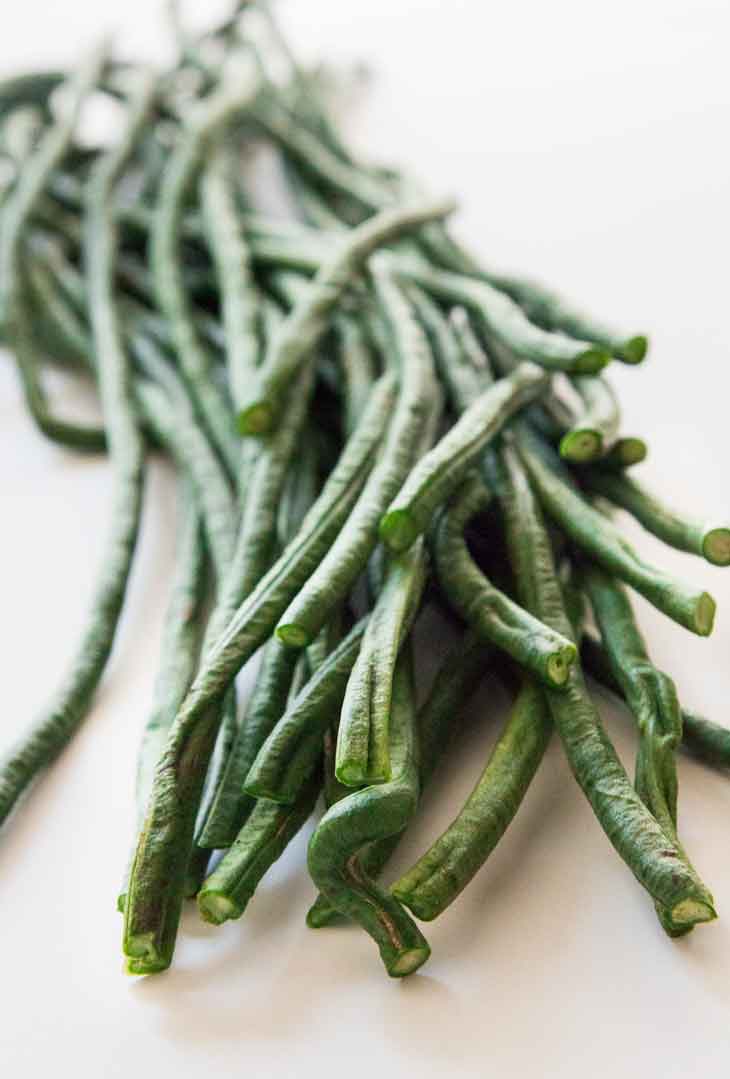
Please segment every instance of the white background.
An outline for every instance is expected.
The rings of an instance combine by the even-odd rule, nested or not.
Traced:
[[[513,826],[483,871],[440,921],[427,927],[434,955],[423,971],[401,985],[386,979],[371,941],[351,928],[311,933],[302,920],[313,891],[304,871],[305,836],[300,836],[262,885],[243,920],[215,930],[186,915],[173,971],[137,982],[122,975],[115,898],[132,827],[132,779],[138,733],[149,703],[174,535],[174,488],[168,471],[155,463],[147,492],[143,539],[113,660],[84,731],[7,827],[0,846],[2,1069],[9,1075],[73,1074],[78,1077],[240,1075],[603,1076],[724,1077],[730,1067],[730,784],[686,759],[681,765],[681,833],[715,895],[721,920],[672,945],[658,927],[651,904],[609,847],[554,744]],[[726,66],[730,13],[726,0],[618,0],[609,5],[566,0],[512,4],[311,0],[283,5],[286,19],[306,55],[370,61],[376,79],[355,117],[356,136],[369,150],[411,165],[437,191],[461,196],[460,233],[493,264],[527,268],[601,313],[652,335],[651,359],[640,369],[615,371],[625,405],[625,430],[647,436],[652,455],[641,471],[663,494],[700,515],[730,516],[728,472],[728,226],[730,93]],[[38,710],[63,672],[81,624],[107,520],[109,487],[105,463],[64,453],[37,437],[23,411],[11,365],[0,363],[0,411],[2,742],[9,742]],[[157,54],[164,38],[157,0],[104,5],[87,0],[25,0],[3,6],[0,72],[74,60],[102,31],[112,29],[122,50]],[[716,630],[709,642],[691,637],[636,600],[655,660],[675,674],[685,704],[729,723],[730,574],[667,550],[626,523],[645,556],[713,591],[720,603]],[[496,702],[483,693],[475,727],[447,764],[395,865],[405,868],[450,819],[478,774],[495,727]],[[627,718],[601,701],[606,720],[628,765],[634,744]]]

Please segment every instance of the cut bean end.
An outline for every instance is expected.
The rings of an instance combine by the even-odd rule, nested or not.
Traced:
[[[126,969],[128,973],[140,975],[158,973],[168,968],[172,957],[161,955],[156,946],[153,932],[128,936],[124,942],[124,950],[127,960]]]
[[[301,649],[309,646],[312,642],[312,637],[300,626],[295,623],[279,625],[276,630],[276,636],[285,646],[294,649]]]
[[[679,928],[709,922],[717,918],[717,913],[710,903],[687,898],[671,909],[671,921]]]
[[[702,593],[697,603],[695,613],[695,631],[698,635],[707,636],[711,634],[713,627],[716,608],[716,604],[713,598],[707,593]]]
[[[430,948],[426,947],[418,947],[409,949],[400,953],[396,959],[387,965],[387,973],[392,977],[398,978],[407,976],[413,973],[427,961],[430,955]]]
[[[239,906],[228,896],[219,892],[205,890],[199,893],[197,902],[199,911],[203,920],[210,924],[219,925],[228,920],[238,918],[242,912]]]
[[[346,761],[336,766],[336,777],[343,785],[354,788],[360,788],[367,785],[388,782],[392,776],[384,770],[378,773],[372,772],[366,772],[358,762]]]
[[[562,687],[567,683],[571,667],[576,655],[576,647],[572,645],[565,647],[550,657],[547,662],[546,672],[551,684],[557,687]]]
[[[637,364],[642,362],[646,356],[648,349],[648,339],[646,335],[635,335],[622,344],[618,350],[617,355],[623,362],[631,364]]]
[[[408,510],[400,509],[386,513],[381,520],[379,530],[380,538],[390,550],[396,553],[402,553],[409,549],[418,537],[418,528],[412,516]]]
[[[648,452],[648,448],[646,443],[643,439],[633,436],[620,438],[613,448],[613,451],[616,455],[620,464],[626,467],[639,463],[646,459]]]
[[[270,431],[273,425],[274,415],[271,406],[266,402],[257,402],[238,413],[237,419],[239,432],[243,435],[261,435]]]
[[[730,529],[725,527],[717,527],[709,530],[705,533],[702,543],[702,552],[705,559],[714,565],[723,566],[730,565]]]
[[[602,438],[600,433],[594,429],[586,428],[572,429],[564,435],[560,443],[560,454],[562,458],[578,462],[586,462],[600,457],[602,453]]]

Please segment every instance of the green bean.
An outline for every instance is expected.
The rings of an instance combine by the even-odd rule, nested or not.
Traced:
[[[422,920],[433,920],[449,906],[479,870],[499,841],[514,817],[541,761],[552,732],[552,724],[544,695],[537,683],[528,679],[523,686],[502,732],[477,783],[459,814],[428,850],[392,887],[392,893]]]
[[[198,895],[198,907],[204,921],[214,924],[221,924],[227,920],[241,916],[264,874],[281,855],[288,844],[310,817],[321,789],[321,776],[316,773],[309,779],[295,802],[289,805],[283,805],[263,799],[256,802],[233,844],[204,883]]]
[[[722,770],[730,768],[730,730],[682,707],[682,737],[681,748],[711,766]],[[599,640],[589,633],[585,633],[581,642],[581,661],[588,674],[600,684],[623,700],[623,689],[614,674],[605,649]]]
[[[330,149],[312,132],[303,127],[298,118],[288,113],[271,94],[258,96],[254,109],[255,118],[274,140],[280,143],[284,151],[298,162],[306,172],[317,174],[333,189],[344,196],[355,199],[366,211],[373,212],[382,210],[394,202],[393,194],[388,192],[382,182],[344,161]]]
[[[367,336],[361,322],[352,317],[342,315],[334,321],[338,340],[338,359],[344,385],[345,417],[345,430],[349,433],[354,429],[365,405],[376,374],[375,360],[367,340]]]
[[[220,783],[199,827],[198,845],[207,848],[230,847],[254,806],[254,799],[243,790],[244,783],[255,758],[266,738],[286,709],[288,696],[292,687],[298,656],[272,638],[264,648],[255,686],[236,736]],[[317,493],[315,482],[316,461],[309,451],[300,458],[300,466],[291,473],[297,491],[291,491],[279,511],[281,547],[296,535],[299,524],[314,501]],[[232,569],[236,581],[241,581],[235,559]],[[244,585],[246,595],[251,590]]]
[[[136,785],[137,829],[141,827],[154,776],[154,771],[164,748],[170,726],[194,676],[200,643],[199,621],[204,593],[205,563],[200,514],[188,480],[181,484],[179,536],[173,577],[163,629],[160,662],[154,690],[153,706],[144,728],[137,763]],[[129,866],[117,901],[118,911],[124,912]]]
[[[232,476],[237,476],[240,454],[231,412],[227,402],[210,375],[210,362],[196,330],[182,278],[182,263],[179,250],[180,226],[186,195],[195,179],[209,146],[233,120],[249,108],[256,87],[247,79],[232,85],[225,85],[205,100],[186,127],[166,166],[161,181],[150,240],[150,257],[157,300],[172,329],[177,353],[188,389],[210,437]]]
[[[428,527],[436,510],[452,495],[489,442],[493,440],[505,422],[545,387],[548,378],[533,364],[523,364],[512,374],[486,389],[466,410],[450,430],[418,463],[380,521],[379,537],[393,551],[401,552],[407,549]]]
[[[168,443],[181,465],[189,471],[202,512],[205,533],[217,579],[221,583],[233,557],[236,540],[236,509],[234,500],[221,465],[208,439],[199,426],[188,398],[177,376],[166,360],[162,351],[150,335],[136,332],[130,337],[130,344],[138,364],[147,375],[161,383],[161,392],[150,384],[141,383],[138,392],[144,417],[163,441]]]
[[[504,344],[518,358],[532,361],[549,370],[561,370],[573,373],[595,373],[602,369],[609,360],[608,354],[599,347],[561,334],[545,331],[529,322],[520,309],[510,298],[483,281],[432,268],[422,260],[393,255],[393,270],[404,280],[414,283],[441,300],[455,304],[462,304],[472,311],[485,332]]]
[[[397,666],[394,681],[389,753],[392,766],[392,778],[389,782],[366,787],[335,803],[324,816],[310,839],[307,864],[314,883],[339,912],[354,919],[371,935],[378,947],[387,972],[394,977],[406,976],[420,967],[428,958],[431,950],[419,930],[397,901],[366,876],[356,856],[365,845],[401,832],[415,812],[419,790],[417,771],[412,673],[409,655],[405,651]]]
[[[144,446],[133,403],[127,361],[117,324],[112,287],[115,236],[108,208],[111,191],[129,159],[151,103],[151,87],[146,86],[134,107],[125,134],[118,146],[102,159],[90,183],[86,258],[91,280],[91,312],[103,413],[110,440],[111,459],[114,475],[114,497],[111,527],[87,620],[76,655],[51,704],[4,760],[0,769],[0,823],[5,820],[19,797],[41,769],[53,761],[72,738],[85,716],[110,654],[125,595],[138,532],[143,480]]]
[[[595,469],[585,474],[589,488],[627,511],[641,523],[645,529],[658,537],[671,547],[698,555],[714,565],[730,565],[730,525],[709,525],[686,517],[665,504],[641,484],[627,476]]]
[[[690,871],[694,874],[698,888],[706,891],[679,841],[677,833],[677,780],[675,751],[682,738],[681,711],[673,681],[651,663],[627,595],[621,584],[595,566],[584,566],[581,575],[612,669],[639,729],[640,740],[636,763],[635,787],[642,800],[677,848]],[[670,935],[686,932],[691,926],[675,926],[670,914],[658,905],[657,910],[662,925]]]
[[[563,691],[545,690],[551,715],[559,733],[570,767],[611,843],[655,901],[661,903],[677,926],[688,926],[715,918],[712,900],[683,862],[679,850],[651,815],[631,785],[586,690],[579,664],[572,667],[567,687]],[[561,633],[571,634],[549,540],[525,469],[511,448],[503,453],[504,472],[497,487],[503,513],[509,553],[521,597],[536,614]]]
[[[237,611],[215,646],[209,651],[171,729],[167,747],[158,768],[145,824],[140,836],[131,876],[125,916],[124,950],[136,973],[164,970],[171,961],[181,909],[184,872],[191,845],[202,784],[215,737],[217,722],[216,706],[240,668],[269,635],[285,607],[322,558],[348,514],[367,473],[374,448],[378,444],[393,397],[393,378],[387,374],[375,386],[366,412],[298,534]]]
[[[330,613],[346,596],[367,562],[377,542],[379,520],[413,464],[425,424],[431,421],[438,389],[427,343],[402,295],[392,281],[376,277],[376,287],[390,322],[399,363],[400,387],[396,406],[380,456],[346,524],[320,565],[286,611],[277,629],[277,636],[290,647],[304,647],[309,645],[326,621]]]
[[[238,212],[231,173],[233,165],[230,152],[224,144],[218,144],[209,156],[204,168],[201,184],[203,222],[215,266],[221,297],[222,315],[225,337],[228,380],[234,405],[237,409],[245,402],[250,391],[250,383],[259,362],[261,345],[259,334],[259,300],[252,274],[250,254]]]
[[[560,296],[534,281],[509,276],[481,272],[490,283],[508,295],[523,308],[529,319],[548,330],[560,330],[571,336],[594,342],[603,348],[612,356],[626,363],[635,364],[643,360],[648,350],[648,338],[644,335],[625,335],[598,322],[577,310]]]
[[[561,527],[572,542],[581,548],[599,565],[640,592],[657,608],[684,627],[701,636],[709,635],[713,626],[715,602],[708,593],[695,590],[643,562],[608,520],[584,499],[557,469],[549,451],[524,424],[520,424],[517,446],[521,457],[546,511]]]
[[[345,637],[321,664],[272,729],[258,751],[245,782],[245,791],[251,796],[289,804],[293,803],[316,767],[322,748],[322,736],[340,709],[348,680],[360,650],[366,629],[367,619],[362,619]]]
[[[293,374],[311,353],[327,326],[334,306],[369,256],[380,247],[424,222],[448,214],[454,208],[451,202],[440,201],[399,207],[383,211],[342,238],[333,254],[317,271],[306,294],[289,315],[272,345],[267,351],[259,376],[257,388],[248,406],[239,413],[239,427],[244,434],[262,434],[276,425],[281,409],[283,394]]]
[[[448,600],[465,620],[486,640],[503,649],[543,683],[552,687],[566,686],[576,653],[576,647],[567,636],[556,631],[509,598],[487,579],[471,557],[464,536],[465,524],[489,504],[490,494],[476,477],[472,475],[442,515],[435,530],[433,545],[437,576]]]
[[[38,428],[51,439],[81,449],[98,450],[106,447],[105,432],[100,428],[78,425],[58,419],[51,413],[38,370],[38,357],[34,346],[33,321],[24,289],[22,247],[24,233],[46,186],[48,177],[67,152],[83,102],[98,81],[105,61],[105,52],[97,49],[69,84],[70,100],[67,114],[48,129],[35,150],[24,164],[20,181],[3,205],[0,244],[0,324],[4,339],[14,353],[28,409]]]
[[[346,786],[355,787],[368,783],[386,783],[393,773],[390,757],[390,742],[389,733],[397,656],[417,613],[426,579],[427,559],[425,544],[421,539],[405,554],[392,557],[386,569],[383,586],[368,623],[360,651],[347,684],[342,707],[337,744],[335,773],[338,780]]]
[[[428,695],[418,711],[417,720],[419,755],[419,785],[422,793],[445,753],[448,743],[454,734],[454,719],[477,687],[491,658],[491,649],[471,630],[467,630],[459,644],[446,655],[434,678]],[[376,880],[403,836],[401,832],[368,845],[357,858],[366,876]],[[312,928],[319,928],[329,924],[338,913],[326,897],[320,893],[307,914],[307,924]],[[328,807],[336,798],[327,799],[327,770],[328,750],[325,744],[325,796]],[[351,790],[337,783],[339,798],[349,794]],[[332,763],[331,774],[334,778],[334,743],[331,752]]]
[[[617,439],[620,418],[618,402],[610,384],[601,377],[591,376],[573,376],[572,383],[583,403],[583,409],[570,428],[562,437],[560,443],[560,453],[562,457],[574,461],[583,462],[603,457]]]
[[[272,729],[285,711],[290,686],[298,656],[272,638],[265,646],[255,686],[228,761],[224,779],[217,792],[200,832],[199,845],[209,848],[229,848],[254,807],[256,799],[245,791],[243,785],[257,754]]]
[[[648,452],[648,447],[644,440],[635,436],[625,436],[618,439],[605,455],[600,459],[600,466],[605,469],[611,468],[624,469],[640,463],[646,459]]]

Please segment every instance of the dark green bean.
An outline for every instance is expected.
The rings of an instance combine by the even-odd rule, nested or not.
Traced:
[[[313,350],[330,321],[333,308],[364,263],[377,249],[424,222],[448,214],[454,208],[451,202],[440,201],[399,207],[383,211],[346,235],[338,242],[335,252],[318,270],[301,302],[296,304],[267,353],[259,375],[257,389],[248,406],[239,413],[239,425],[244,434],[262,434],[276,425],[281,410],[282,398],[292,376]]]
[[[433,920],[449,906],[482,866],[510,824],[542,759],[553,729],[544,695],[537,683],[530,680],[525,682],[484,770],[460,813],[415,865],[402,876],[391,889],[396,898],[407,905],[420,920]]]
[[[652,816],[633,789],[586,690],[578,663],[572,666],[567,688],[560,692],[546,690],[548,704],[572,770],[610,841],[639,881],[678,925],[689,926],[716,917],[712,900],[683,862],[680,851]],[[524,468],[512,449],[503,452],[504,469],[497,486],[504,517],[508,549],[521,598],[546,622],[565,635],[572,633],[556,573],[550,542]]]
[[[688,518],[665,504],[645,487],[626,475],[610,473],[596,469],[586,473],[586,480],[590,489],[605,497],[631,514],[649,531],[674,548],[698,555],[714,565],[730,565],[730,525],[710,525]]]
[[[638,793],[664,831],[669,836],[696,879],[698,890],[705,890],[679,841],[677,833],[677,779],[675,751],[682,738],[681,710],[673,681],[651,663],[627,595],[621,584],[595,566],[584,566],[581,575],[612,669],[637,723],[640,739],[636,763],[635,784]],[[657,904],[659,918],[666,931],[672,936],[686,932],[691,926],[675,926],[670,914]]]
[[[569,538],[597,563],[643,594],[651,603],[668,616],[698,635],[707,636],[712,631],[716,604],[708,593],[691,588],[643,562],[610,522],[581,496],[560,471],[550,452],[524,424],[520,424],[517,446],[522,460],[538,493],[541,502],[548,513],[561,527]]]
[[[430,948],[415,924],[396,900],[365,875],[357,856],[365,845],[401,832],[415,811],[419,792],[412,675],[409,655],[404,651],[395,674],[390,731],[391,781],[356,791],[335,803],[324,816],[310,839],[308,865],[313,881],[339,912],[354,919],[370,934],[378,946],[387,971],[393,978],[411,974],[428,959]]]
[[[349,512],[369,469],[372,453],[381,436],[394,391],[392,376],[384,376],[375,386],[366,412],[297,536],[235,614],[224,634],[207,654],[190,691],[177,716],[156,776],[150,803],[133,864],[125,916],[124,950],[137,974],[165,969],[171,961],[180,915],[184,878],[203,781],[217,729],[217,705],[241,666],[266,639],[289,601],[320,561]]]
[[[500,647],[545,684],[554,687],[566,686],[577,649],[570,639],[550,628],[494,586],[482,572],[472,558],[464,537],[464,529],[468,521],[489,504],[490,494],[476,476],[471,476],[442,515],[435,530],[433,545],[437,576],[447,599],[464,619],[487,641]]]

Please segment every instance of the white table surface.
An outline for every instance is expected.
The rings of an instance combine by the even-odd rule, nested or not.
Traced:
[[[174,488],[167,468],[151,468],[141,547],[113,659],[84,730],[4,831],[0,848],[1,1004],[0,1057],[4,1074],[22,1077],[58,1072],[85,1077],[264,1075],[574,1076],[721,1077],[730,1069],[730,783],[684,758],[681,765],[681,834],[715,895],[721,920],[674,945],[663,936],[650,903],[606,842],[554,743],[508,835],[464,895],[428,931],[434,955],[423,971],[400,985],[386,979],[371,941],[351,927],[311,933],[302,920],[313,891],[304,870],[305,836],[300,836],[265,880],[243,920],[215,929],[186,914],[173,971],[137,982],[122,975],[115,896],[132,828],[132,779],[138,734],[149,703],[174,536]],[[626,430],[647,436],[652,455],[641,471],[663,494],[701,514],[730,516],[727,452],[730,342],[727,275],[730,93],[726,71],[730,12],[725,0],[618,0],[609,6],[561,0],[507,4],[312,0],[285,5],[286,20],[305,54],[369,60],[377,77],[355,120],[357,138],[370,149],[410,165],[434,189],[462,197],[459,230],[486,259],[542,276],[600,313],[652,334],[652,356],[643,368],[614,372],[625,403]],[[10,741],[39,709],[64,670],[82,620],[107,519],[109,487],[106,464],[57,450],[37,436],[25,414],[9,362],[0,363],[0,416],[2,743]],[[122,48],[155,55],[163,38],[157,0],[130,0],[107,7],[88,0],[22,0],[1,22],[0,71],[72,61],[99,32],[111,27]],[[668,550],[627,523],[626,530],[647,557],[712,590],[720,603],[715,635],[708,641],[692,637],[637,600],[654,659],[674,674],[686,704],[729,724],[730,574]],[[395,864],[403,869],[451,818],[478,773],[494,731],[495,704],[482,694],[476,726],[445,766]],[[602,700],[605,719],[628,765],[634,747],[628,720]]]

